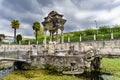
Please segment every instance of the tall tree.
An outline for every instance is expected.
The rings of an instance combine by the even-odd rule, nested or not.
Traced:
[[[40,39],[44,37],[44,28],[41,26],[38,32],[38,39]],[[42,39],[42,41],[43,41],[43,40]]]
[[[44,28],[42,27],[40,27],[39,31],[39,35],[42,36],[44,35]]]
[[[14,43],[16,43],[16,29],[18,29],[20,25],[19,20],[12,20],[11,22],[11,26],[14,30]]]
[[[22,40],[22,35],[20,34],[18,34],[17,37],[17,43],[20,43],[18,42]]]
[[[35,33],[36,41],[38,41],[38,33],[40,29],[41,26],[39,22],[35,21],[37,22],[34,22],[32,28],[33,26],[33,30],[35,30]]]
[[[5,37],[5,35],[4,34],[0,34],[0,43]]]

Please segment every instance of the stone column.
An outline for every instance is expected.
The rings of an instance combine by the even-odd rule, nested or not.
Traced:
[[[46,30],[43,32],[45,32],[44,35],[44,43],[46,49]]]
[[[111,39],[114,39],[113,32],[111,34]]]
[[[81,52],[81,44],[82,38],[80,34],[79,43],[79,52]]]
[[[70,37],[68,37],[68,44],[70,41]]]
[[[29,49],[31,52],[31,42],[29,40],[28,45],[29,45]]]
[[[58,38],[58,43],[60,43],[60,38]]]
[[[28,45],[30,45],[30,41],[29,40]]]
[[[19,41],[19,45],[21,45],[21,41]]]
[[[64,43],[64,39],[63,30],[61,30],[62,39],[62,43]]]
[[[79,42],[79,52],[81,52],[81,42]]]
[[[94,40],[96,40],[96,35],[94,33]]]
[[[81,43],[82,39],[81,34],[80,36],[80,39],[79,39]]]
[[[52,32],[50,30],[50,40],[52,43]]]
[[[53,41],[53,31],[51,34],[51,41]]]
[[[37,46],[38,45],[38,41],[36,41]]]
[[[58,42],[58,30],[56,30],[56,42]]]

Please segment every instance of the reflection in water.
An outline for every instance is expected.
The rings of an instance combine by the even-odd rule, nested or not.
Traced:
[[[114,78],[110,73],[102,73],[99,71],[94,71],[96,70],[90,72],[86,72],[82,74],[77,75],[75,76],[82,78],[80,77],[85,78],[82,80],[110,80],[108,79],[113,80],[117,80],[115,79]]]
[[[0,80],[8,74],[14,70],[14,66],[11,67],[0,69]]]
[[[102,77],[101,72],[99,71],[91,71],[90,78],[90,80],[104,80]]]

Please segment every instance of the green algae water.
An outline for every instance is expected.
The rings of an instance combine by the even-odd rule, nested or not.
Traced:
[[[14,71],[8,75],[4,78],[2,79],[5,80],[118,80],[116,78],[111,76],[112,75],[107,75],[105,74],[101,75],[101,77],[98,75],[96,75],[98,73],[94,74],[95,75],[97,76],[91,77],[90,76],[88,77],[87,78],[82,76],[68,75],[56,74],[58,73],[54,74],[49,73],[49,71],[47,70],[32,70],[24,71],[16,70]]]
[[[14,67],[7,67],[9,68],[4,68],[0,69],[0,80],[4,78],[5,77],[14,70]]]
[[[98,74],[100,75],[96,75],[96,74],[96,71],[95,74],[91,75],[93,76],[93,79],[90,77],[92,76],[85,78],[87,77],[80,76],[68,75],[56,74],[58,73],[54,74],[49,73],[49,71],[47,70],[26,70],[28,71],[15,70],[7,75],[1,80],[93,80],[97,79],[100,80],[120,80],[120,66],[119,68],[120,64],[120,58],[108,59],[109,58],[104,58],[102,59],[102,63],[101,72],[99,73],[97,73]],[[103,74],[105,73],[110,73],[108,74]],[[98,78],[100,79],[97,78],[99,77],[102,77],[100,78],[102,79]],[[98,77],[97,77],[95,76],[98,76]]]
[[[14,70],[13,62],[5,61],[0,61],[0,79],[2,79],[2,78],[7,76],[5,75],[8,75],[10,73]]]
[[[30,70],[26,71],[14,71],[5,77],[3,80],[84,80],[86,79],[76,77],[74,76],[63,75],[59,74],[60,75],[56,74],[51,74],[46,70]]]

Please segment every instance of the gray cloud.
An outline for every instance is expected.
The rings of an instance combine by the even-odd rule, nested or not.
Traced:
[[[37,0],[38,3],[43,6],[48,6],[46,7],[51,6],[53,5],[53,1],[51,0]]]
[[[102,9],[110,10],[118,6],[119,6],[120,2],[115,3],[114,4],[115,0],[71,0],[76,6],[82,10],[104,10]]]
[[[33,1],[33,0],[32,1],[28,0],[6,0],[1,3],[3,4],[1,5],[6,6],[11,10],[19,13],[20,12],[21,13],[30,12],[35,13],[39,13],[40,11],[36,9],[39,9],[40,5],[38,4],[36,0]]]
[[[119,24],[120,18],[119,20],[120,14],[120,10],[119,12],[120,6],[120,1],[118,0],[80,0],[0,0],[0,33],[3,33],[7,35],[13,35],[13,30],[11,29],[10,22],[11,20],[16,19],[20,20],[21,25],[19,30],[16,31],[19,33],[20,33],[25,36],[33,36],[33,32],[32,27],[33,22],[36,21],[42,22],[44,17],[51,11],[54,10],[64,15],[64,18],[68,20],[67,21],[65,25],[65,32],[69,32],[78,30],[82,30],[87,28],[94,27],[95,29],[95,24],[94,20],[97,20],[99,26],[100,25],[110,25]]]

